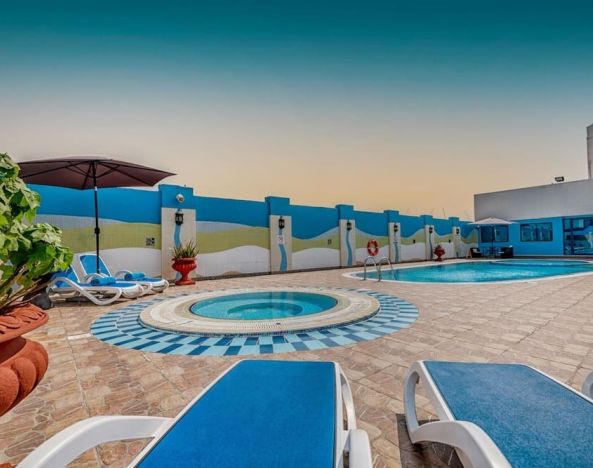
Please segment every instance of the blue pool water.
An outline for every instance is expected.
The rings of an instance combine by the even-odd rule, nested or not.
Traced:
[[[337,304],[337,300],[328,295],[303,292],[272,291],[268,292],[242,293],[208,299],[193,304],[190,309],[192,313],[205,317],[219,319],[246,320],[257,320],[276,319],[305,316],[322,312],[330,309]]]
[[[451,283],[474,282],[488,282],[522,280],[526,280],[582,273],[593,273],[593,264],[585,261],[573,260],[518,260],[507,260],[434,265],[390,270],[385,266],[382,273],[382,280],[391,280],[413,282],[438,282]],[[369,271],[367,277],[377,279],[377,271]],[[362,277],[363,273],[356,273],[357,276]]]

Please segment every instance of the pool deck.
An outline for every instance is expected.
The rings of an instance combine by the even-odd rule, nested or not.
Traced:
[[[228,288],[279,286],[314,286],[367,288],[397,296],[416,305],[420,311],[420,317],[411,327],[374,340],[324,350],[255,356],[260,359],[317,360],[334,360],[340,363],[351,381],[359,426],[367,431],[372,441],[374,465],[380,467],[460,466],[451,449],[433,444],[413,447],[408,439],[403,418],[403,379],[409,364],[420,359],[437,359],[524,363],[532,365],[578,389],[588,373],[593,370],[593,276],[500,284],[419,284],[354,280],[343,276],[344,270],[325,271],[204,281],[194,287],[170,288],[170,294]],[[49,311],[49,323],[29,336],[42,342],[50,353],[50,367],[40,386],[15,409],[0,418],[0,462],[16,463],[47,438],[75,422],[90,416],[112,414],[173,416],[204,387],[231,364],[237,361],[238,357],[177,356],[123,349],[109,345],[89,335],[90,324],[98,317],[122,305],[101,307],[80,303],[55,308]],[[73,466],[125,466],[144,445],[145,441],[106,444],[81,456]],[[420,419],[435,418],[427,399],[419,396]]]

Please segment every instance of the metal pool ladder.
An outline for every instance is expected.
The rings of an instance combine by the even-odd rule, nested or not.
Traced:
[[[385,264],[389,265],[391,271],[393,274],[393,268],[392,264],[389,259],[390,258],[384,257],[380,257],[378,263],[374,256],[367,256],[364,262],[363,268],[364,266],[363,280],[367,280],[367,267],[370,259],[374,265],[378,275],[378,281],[381,281],[382,277],[382,265]]]

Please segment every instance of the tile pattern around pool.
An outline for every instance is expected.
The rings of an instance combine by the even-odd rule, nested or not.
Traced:
[[[138,316],[144,309],[158,302],[183,295],[160,297],[126,306],[102,316],[91,325],[91,332],[95,337],[107,343],[125,348],[167,354],[213,356],[251,355],[316,350],[351,344],[358,342],[372,340],[407,327],[418,318],[418,309],[410,303],[393,296],[362,289],[346,289],[352,291],[367,294],[377,299],[380,305],[379,312],[369,319],[357,323],[298,333],[249,336],[203,336],[161,331],[146,327],[139,323]]]

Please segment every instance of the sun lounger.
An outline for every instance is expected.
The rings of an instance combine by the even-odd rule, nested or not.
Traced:
[[[157,293],[161,292],[168,288],[169,284],[167,280],[159,278],[150,277],[141,272],[134,272],[127,270],[121,270],[112,274],[107,265],[101,257],[99,257],[99,266],[100,274],[117,278],[118,280],[137,283],[142,286],[146,293],[154,292]],[[92,277],[96,274],[96,254],[84,254],[77,257],[81,268],[88,277]]]
[[[590,398],[593,385],[593,375],[586,380],[580,393],[536,369],[525,365],[428,361],[420,361],[413,364],[406,377],[404,396],[405,413],[409,436],[413,443],[428,441],[444,443],[455,447],[464,466],[483,467],[584,467],[593,465],[593,402]],[[415,388],[418,381],[426,389],[440,420],[419,425],[415,408]]]
[[[165,467],[263,467],[302,468],[343,467],[346,455],[350,468],[372,468],[369,439],[365,432],[356,428],[355,414],[349,384],[338,364],[331,362],[296,362],[259,360],[255,361],[240,361],[226,371],[191,402],[174,418],[139,416],[101,416],[88,419],[75,424],[48,440],[21,462],[20,468],[44,468],[64,466],[85,451],[99,444],[111,441],[139,438],[153,438],[130,466],[167,468]]]
[[[57,273],[50,282],[47,288],[47,293],[51,296],[66,299],[76,297],[83,297],[98,305],[108,305],[116,301],[121,298],[132,299],[139,297],[143,294],[143,290],[141,286],[135,283],[120,281],[105,281],[104,284],[93,284],[90,282],[81,282],[71,266],[65,272]]]

